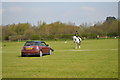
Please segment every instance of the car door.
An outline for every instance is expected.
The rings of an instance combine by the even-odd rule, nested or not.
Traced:
[[[44,54],[45,54],[49,53],[50,49],[46,44],[45,42],[41,42],[42,46],[43,55]]]

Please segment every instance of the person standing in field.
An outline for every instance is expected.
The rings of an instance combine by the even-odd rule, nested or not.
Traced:
[[[97,35],[97,39],[99,39],[99,35]]]

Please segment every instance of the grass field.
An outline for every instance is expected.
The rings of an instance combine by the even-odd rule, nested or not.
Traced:
[[[74,49],[75,46],[74,45],[73,41],[67,41],[66,45],[64,42],[65,41],[46,41],[49,45],[53,47],[55,51],[54,52],[52,55],[48,55],[41,57],[20,57],[20,55],[21,49],[24,43],[25,42],[19,42],[21,43],[15,42],[3,42],[3,45],[7,45],[2,47],[3,50],[2,55],[3,60],[2,69],[3,70],[2,75],[3,78],[117,78],[118,76],[118,40],[116,39],[105,39],[103,40],[83,40],[82,44],[80,49]]]

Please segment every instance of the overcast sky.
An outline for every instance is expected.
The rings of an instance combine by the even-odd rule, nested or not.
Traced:
[[[44,21],[49,24],[50,23],[58,21],[65,23],[71,22],[77,24],[75,25],[79,25],[86,22],[89,23],[94,24],[94,23],[99,21],[103,21],[109,16],[115,16],[117,19],[118,15],[118,3],[116,2],[3,2],[2,4],[2,8],[0,8],[0,14],[2,14],[2,24],[4,25],[16,23],[24,23],[28,22],[34,25],[37,25],[37,22],[40,21]]]

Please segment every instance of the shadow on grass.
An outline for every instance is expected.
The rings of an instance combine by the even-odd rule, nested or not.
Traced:
[[[20,55],[16,57],[41,57],[38,55],[32,55],[20,56]],[[42,55],[43,57],[48,55],[46,54]]]

